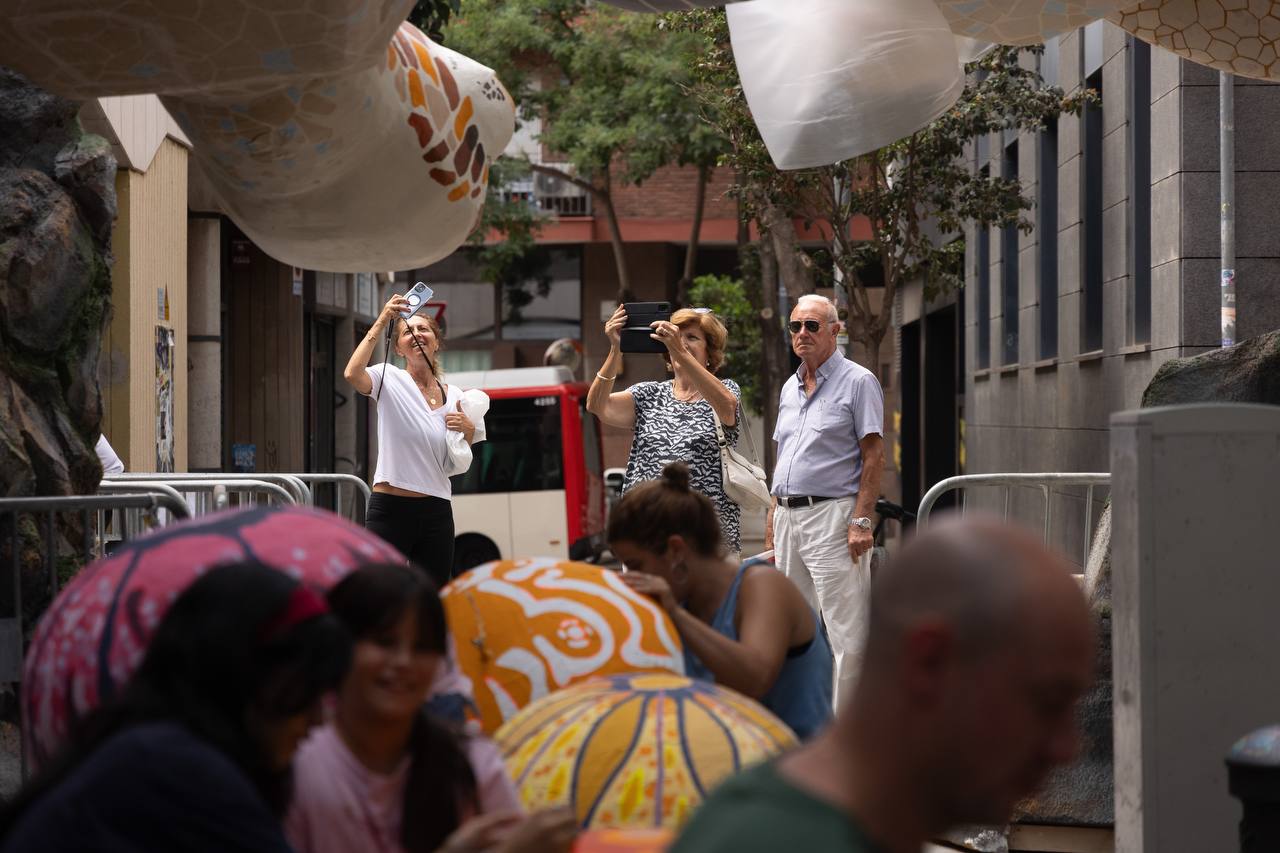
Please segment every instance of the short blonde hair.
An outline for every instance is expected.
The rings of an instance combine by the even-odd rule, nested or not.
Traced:
[[[680,329],[696,322],[706,339],[708,368],[713,374],[723,365],[727,338],[727,330],[723,323],[709,310],[701,311],[687,308],[678,310],[672,315],[671,322]]]

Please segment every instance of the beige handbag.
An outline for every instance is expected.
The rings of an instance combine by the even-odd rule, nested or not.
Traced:
[[[728,444],[720,419],[712,407],[721,459],[723,488],[728,498],[745,510],[759,510],[768,508],[772,502],[765,473],[754,461],[739,453]],[[751,446],[752,456],[756,456],[753,439],[747,425],[744,411],[740,426],[740,432],[745,432]]]

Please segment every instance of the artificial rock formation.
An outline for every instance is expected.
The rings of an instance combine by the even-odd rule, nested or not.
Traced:
[[[93,448],[98,436],[102,406],[97,381],[98,354],[110,307],[111,228],[115,215],[115,161],[106,140],[82,133],[77,119],[78,103],[48,95],[8,69],[0,69],[0,495],[68,494],[93,492],[102,472]]]
[[[111,231],[116,212],[114,181],[117,165],[106,140],[82,133],[77,117],[80,104],[45,93],[14,72],[0,66],[0,496],[93,494],[103,473],[93,447],[99,435],[102,407],[97,375],[100,342],[110,314]],[[23,609],[30,617],[48,601],[48,585],[41,566],[38,534],[28,518],[21,521]],[[13,541],[6,536],[0,540],[0,557],[7,561]],[[10,607],[11,586],[0,591],[0,606]],[[63,538],[74,538],[78,531],[62,529]]]

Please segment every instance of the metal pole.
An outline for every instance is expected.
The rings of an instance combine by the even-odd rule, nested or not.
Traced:
[[[843,325],[837,337],[837,347],[841,353],[849,354],[849,322],[848,295],[841,266],[837,263],[833,263],[834,302]],[[848,188],[845,180],[836,176],[833,180],[833,188],[835,201],[842,209],[847,204]],[[839,250],[839,241],[833,233],[831,249],[834,258]],[[873,363],[872,368],[877,369]]]
[[[1221,211],[1221,346],[1225,349],[1234,345],[1236,333],[1235,181],[1234,132],[1234,76],[1227,72],[1220,72],[1220,189]]]

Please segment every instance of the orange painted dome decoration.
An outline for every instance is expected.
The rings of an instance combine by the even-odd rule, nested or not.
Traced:
[[[462,675],[470,680],[483,731],[491,733],[531,702],[562,688],[597,677],[655,670],[683,674],[683,650],[677,631],[665,612],[651,599],[632,591],[610,570],[588,564],[548,559],[498,561],[478,566],[445,586],[442,596]]]
[[[569,805],[585,829],[665,828],[677,831],[718,782],[797,743],[790,729],[759,704],[727,688],[681,676],[652,673],[604,678],[562,690],[532,704],[500,728],[495,736],[526,810]]]

